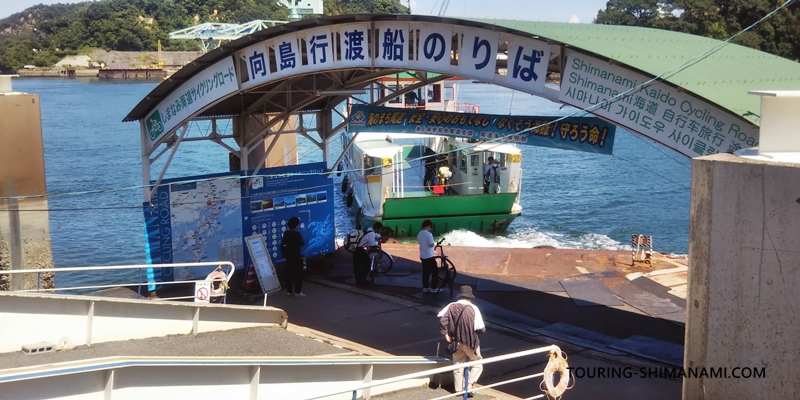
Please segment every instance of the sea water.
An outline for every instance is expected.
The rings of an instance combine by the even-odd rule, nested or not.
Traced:
[[[14,90],[40,95],[53,257],[56,267],[131,264],[145,263],[143,230],[141,153],[138,122],[121,122],[127,113],[157,85],[153,82],[103,81],[93,79],[14,79]],[[653,235],[655,250],[666,253],[687,253],[688,243],[689,193],[691,171],[689,161],[671,150],[618,128],[612,156],[520,145],[523,154],[522,214],[503,235],[484,236],[462,231],[446,234],[448,244],[467,246],[518,247],[545,246],[592,249],[629,249],[631,234]],[[567,115],[577,110],[541,98],[491,85],[465,82],[459,85],[459,101],[480,104],[482,113],[522,115]],[[181,145],[165,176],[171,178],[228,171],[228,155],[225,149],[211,142],[188,142]],[[138,279],[134,273],[109,275],[101,274],[75,282],[68,276],[55,282],[60,287],[76,284],[132,282]],[[354,210],[346,208],[342,197],[336,195],[337,237],[342,237],[353,228]],[[321,151],[303,138],[297,148],[302,161],[321,161]],[[156,179],[166,158],[166,153],[152,166],[152,178]],[[197,124],[188,135],[208,134],[209,125]],[[221,122],[219,130],[230,132],[230,127]],[[340,142],[334,141],[330,148],[340,148]],[[337,194],[341,177],[335,177]]]

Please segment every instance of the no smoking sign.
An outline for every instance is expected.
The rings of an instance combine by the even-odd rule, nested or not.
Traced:
[[[205,303],[209,303],[209,300],[211,288],[211,282],[207,281],[201,281],[199,282],[195,282],[195,302]]]

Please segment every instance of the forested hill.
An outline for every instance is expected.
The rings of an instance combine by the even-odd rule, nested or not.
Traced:
[[[796,61],[800,60],[800,1],[796,1],[781,9],[763,21],[758,21],[786,2],[784,0],[609,0],[605,10],[600,10],[594,22],[602,24],[638,26],[678,31],[721,40],[725,40],[757,22],[753,28],[737,36],[734,43],[760,50]]]
[[[168,39],[168,33],[205,22],[242,23],[258,19],[271,20],[288,20],[289,10],[273,0],[99,0],[74,4],[37,5],[0,20],[0,72],[13,72],[29,64],[45,67],[51,66],[65,56],[88,52],[92,48],[123,51],[156,51],[159,39],[164,50],[199,50],[199,45],[193,41]],[[326,15],[358,13],[406,13],[406,8],[397,0],[324,0]]]

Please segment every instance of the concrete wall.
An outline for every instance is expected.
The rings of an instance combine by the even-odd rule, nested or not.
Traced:
[[[35,94],[15,93],[0,93],[0,161],[0,197],[44,195],[46,191],[39,96]],[[50,244],[49,223],[46,200],[41,199],[0,200],[0,270],[11,269],[53,268],[53,264]],[[0,290],[12,289],[16,290],[36,288],[36,276],[18,277],[16,282],[9,282],[7,276],[0,277]],[[53,288],[52,276],[47,276],[44,282],[43,288]]]
[[[149,300],[135,300],[77,296],[11,293],[0,293],[0,353],[20,351],[22,345],[46,342],[56,344],[63,338],[67,338],[75,346],[90,345],[95,343],[215,331],[264,326],[286,326],[288,317],[285,311],[272,307],[237,306],[195,303],[161,302]]]
[[[684,362],[686,367],[726,367],[730,375],[736,367],[765,368],[766,376],[762,378],[740,379],[684,379],[683,399],[800,399],[800,367],[796,360],[800,354],[800,164],[784,164],[744,159],[730,154],[719,154],[693,160],[689,256],[690,260],[688,304]]]

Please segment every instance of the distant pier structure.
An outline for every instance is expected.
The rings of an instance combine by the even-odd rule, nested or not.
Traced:
[[[105,68],[98,71],[97,77],[101,79],[124,79],[147,80],[163,80],[168,76],[168,72],[164,69],[158,68]]]

